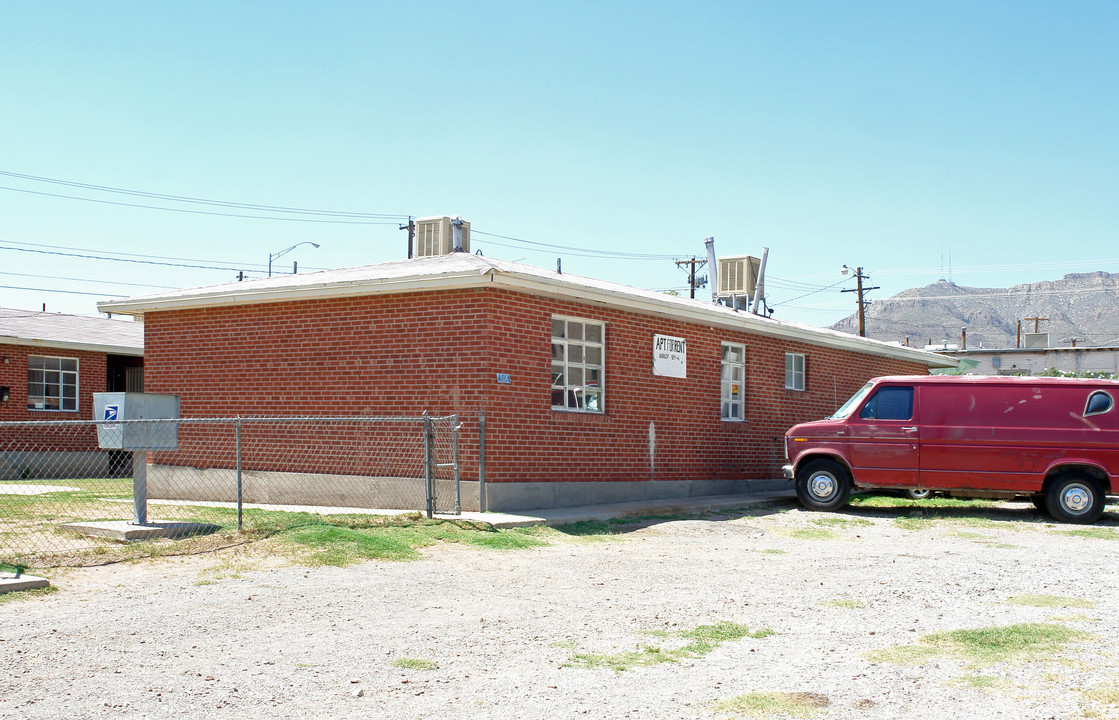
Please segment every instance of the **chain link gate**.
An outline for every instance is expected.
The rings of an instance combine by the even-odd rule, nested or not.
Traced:
[[[316,522],[389,510],[460,515],[461,503],[457,416],[433,417],[278,417],[188,418],[168,420],[0,422],[0,563],[13,566],[82,564],[93,560],[121,541],[148,537],[179,538],[198,533],[229,535],[278,527],[298,513],[313,515]],[[178,434],[167,446],[176,449],[135,452],[98,449],[98,432]],[[162,532],[144,534],[139,528],[155,527]]]

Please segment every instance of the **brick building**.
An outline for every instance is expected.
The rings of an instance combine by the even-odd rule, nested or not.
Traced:
[[[954,366],[954,361],[932,354],[808,326],[776,321],[726,307],[464,253],[242,282],[101,303],[100,309],[144,318],[147,391],[180,394],[183,417],[247,415],[459,415],[463,421],[462,449],[465,509],[479,506],[479,481],[484,481],[484,509],[505,510],[653,497],[719,494],[746,490],[753,481],[780,477],[784,432],[791,424],[828,415],[869,378],[885,374],[926,374],[930,368]],[[481,415],[485,416],[484,471],[479,461]]]
[[[0,421],[92,420],[93,393],[106,391],[143,390],[143,324],[137,322],[24,310],[0,308]],[[101,473],[106,465],[106,455],[97,451],[95,435],[91,432],[82,434],[72,433],[63,440],[56,437],[43,440],[42,445],[34,454],[20,453],[18,458],[0,441],[0,479],[28,473],[57,474],[57,468],[66,467],[73,476]]]

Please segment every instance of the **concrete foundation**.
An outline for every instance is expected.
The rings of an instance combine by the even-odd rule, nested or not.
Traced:
[[[487,511],[505,512],[641,501],[690,498],[726,495],[739,495],[789,489],[792,482],[782,479],[767,480],[699,480],[677,481],[601,482],[539,482],[517,483],[486,483]]]
[[[380,477],[302,473],[242,471],[242,502],[281,505],[304,505],[415,510],[426,510],[424,479],[418,478]],[[147,491],[149,499],[235,502],[237,498],[237,471],[230,469],[201,469],[180,466],[152,465],[147,468]],[[439,479],[435,484],[436,510],[444,513],[454,508],[455,490],[453,482]],[[478,487],[476,482],[462,482],[460,486],[462,511],[478,511]]]

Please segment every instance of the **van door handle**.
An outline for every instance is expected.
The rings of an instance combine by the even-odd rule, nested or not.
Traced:
[[[900,429],[904,432],[910,433],[917,432],[918,428],[916,426],[913,426],[909,427],[903,427]]]

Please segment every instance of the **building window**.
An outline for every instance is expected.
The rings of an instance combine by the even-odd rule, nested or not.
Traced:
[[[730,343],[722,343],[721,372],[721,419],[725,421],[744,421],[744,415],[745,345]]]
[[[805,355],[796,353],[786,353],[785,358],[785,388],[790,390],[805,391],[805,369],[806,359]]]
[[[27,409],[57,411],[78,411],[78,360],[71,358],[28,356],[28,378]]]
[[[572,318],[552,317],[551,401],[553,409],[561,409],[600,413],[604,411],[603,371],[604,367],[604,327],[602,323]]]

